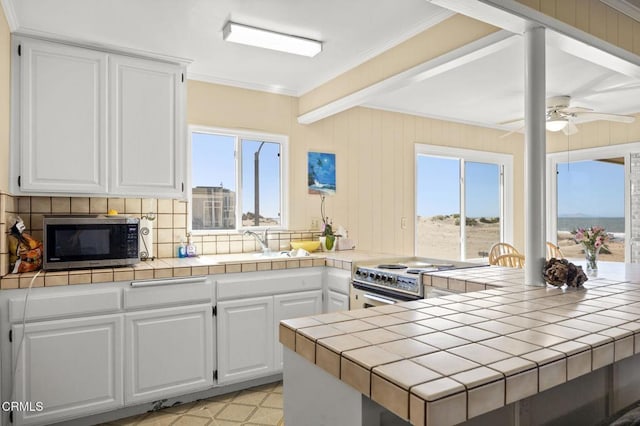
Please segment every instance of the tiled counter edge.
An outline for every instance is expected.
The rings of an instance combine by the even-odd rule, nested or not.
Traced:
[[[517,285],[519,272],[497,268],[487,268],[476,284],[492,289],[373,308],[282,321],[279,328],[281,344],[401,417],[417,425],[458,423],[531,396],[632,356],[640,352],[640,284],[602,279],[590,280],[584,289],[563,289]],[[466,282],[465,288],[474,287],[473,277],[464,274],[479,274],[471,271],[439,273],[446,283]]]
[[[141,262],[132,267],[87,269],[63,271],[41,271],[34,282],[32,287],[45,287],[152,279],[246,272],[278,270],[325,266],[351,271],[352,263],[349,254],[343,254],[338,258],[323,253],[306,257],[302,257],[263,259],[247,259],[247,255],[239,255],[243,260],[233,260],[234,255],[214,256],[205,256],[198,258],[174,259],[159,259]],[[36,272],[16,274],[10,274],[0,277],[0,289],[10,289],[27,288]]]

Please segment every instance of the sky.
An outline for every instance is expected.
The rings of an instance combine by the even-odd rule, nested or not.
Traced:
[[[460,210],[460,161],[456,159],[427,156],[418,156],[417,176],[418,180],[417,185],[418,194],[417,199],[417,215],[427,217],[436,215],[459,214]],[[466,217],[498,217],[500,209],[499,188],[499,167],[493,164],[466,162]]]
[[[563,163],[558,165],[558,216],[580,216],[584,215],[598,217],[624,217],[624,166],[616,164],[594,161],[583,161],[579,162]]]
[[[192,137],[192,186],[221,186],[236,192],[235,165],[234,151],[235,147],[235,137],[229,136],[193,132]],[[260,214],[265,217],[274,218],[279,217],[280,203],[280,175],[278,151],[280,145],[276,143],[265,143],[260,152]],[[242,183],[243,187],[242,212],[254,212],[254,154],[260,145],[259,141],[242,140],[242,150],[243,170]]]
[[[624,166],[598,161],[580,161],[582,162],[561,163],[558,167],[558,216],[624,217]],[[417,215],[422,216],[429,216],[460,213],[459,182],[460,166],[459,160],[455,159],[425,156],[419,156],[417,173],[418,179]],[[484,163],[466,162],[466,199],[467,217],[494,217],[499,215],[499,183],[498,166]]]

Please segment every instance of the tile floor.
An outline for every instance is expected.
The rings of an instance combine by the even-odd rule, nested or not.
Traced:
[[[108,423],[102,426],[131,426],[136,425],[171,426],[198,426],[202,425],[215,426],[284,426],[283,409],[282,382],[276,382],[207,399],[163,409],[159,411],[126,418]]]

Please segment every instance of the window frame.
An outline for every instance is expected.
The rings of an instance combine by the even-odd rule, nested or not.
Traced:
[[[640,153],[640,141],[622,144],[554,152],[546,154],[546,172],[547,176],[546,183],[546,202],[547,210],[546,214],[547,220],[546,224],[547,240],[552,242],[557,243],[557,173],[557,167],[559,163],[584,161],[591,161],[605,158],[624,157],[625,162],[624,167],[624,191],[625,197],[624,202],[625,224],[625,262],[629,262],[631,258],[631,245],[632,241],[631,218],[632,214],[630,181],[631,165],[631,154]]]
[[[197,125],[188,125],[189,139],[187,156],[188,160],[187,191],[187,198],[189,205],[187,213],[187,230],[194,235],[211,235],[236,233],[245,230],[263,230],[267,227],[271,230],[288,230],[289,216],[289,137],[285,135],[226,128]],[[236,174],[235,179],[236,189],[235,212],[236,227],[232,229],[202,230],[194,230],[192,224],[193,217],[192,186],[192,146],[194,133],[201,133],[233,137],[235,145],[235,159]],[[280,224],[276,226],[242,226],[242,219],[242,151],[241,140],[252,140],[280,144]]]
[[[418,224],[417,219],[418,193],[417,189],[418,169],[418,156],[425,156],[439,157],[460,160],[460,212],[461,218],[466,217],[465,198],[465,184],[464,180],[465,162],[472,162],[498,164],[501,170],[500,195],[500,210],[501,214],[500,241],[513,243],[513,216],[514,212],[513,201],[514,196],[513,189],[513,155],[459,148],[455,148],[418,143],[416,142],[414,152],[414,255],[417,251],[418,243],[416,232]],[[465,226],[461,226],[461,258],[466,261],[466,237]]]

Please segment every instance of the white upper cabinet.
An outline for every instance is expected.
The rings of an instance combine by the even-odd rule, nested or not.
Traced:
[[[159,193],[166,196],[180,197],[184,189],[183,168],[184,156],[183,131],[182,94],[182,70],[178,66],[121,56],[111,56],[110,61],[110,158],[112,163],[111,190],[120,194],[145,195],[157,197]]]
[[[106,193],[106,131],[107,97],[106,92],[107,54],[76,47],[55,44],[37,40],[25,40],[21,43],[20,96],[21,105],[20,148],[20,187],[24,192]]]
[[[183,64],[129,56],[18,36],[14,40],[15,54],[13,67],[14,75],[13,130],[11,186],[16,194],[54,194],[173,198],[184,198],[186,132],[185,123],[185,68]]]

